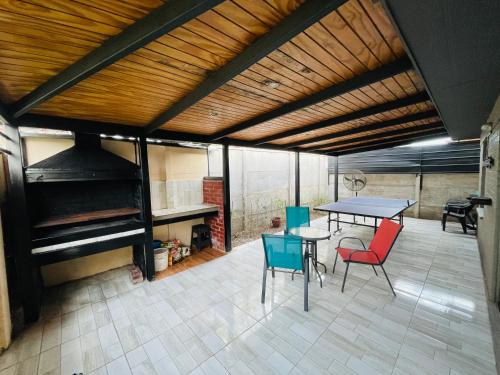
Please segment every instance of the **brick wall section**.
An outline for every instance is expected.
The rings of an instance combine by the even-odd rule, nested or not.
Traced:
[[[205,223],[209,225],[211,229],[213,246],[217,249],[225,250],[225,239],[224,216],[224,205],[223,182],[222,178],[205,177],[203,181],[203,202],[207,204],[215,204],[219,207],[219,212],[217,216],[206,218]]]

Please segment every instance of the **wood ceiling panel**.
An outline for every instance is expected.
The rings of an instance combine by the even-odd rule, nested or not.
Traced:
[[[302,0],[228,0],[38,106],[31,112],[59,116],[136,125],[144,125],[189,93],[213,72],[221,68],[301,5]],[[208,135],[367,72],[404,56],[403,46],[380,4],[369,0],[351,0],[288,42],[164,125],[163,129]],[[98,46],[105,40],[164,3],[159,0],[113,0],[107,1],[29,0],[0,3],[0,63],[9,65],[0,79],[0,98],[8,103],[17,100]],[[234,134],[235,139],[253,140],[405,97],[423,90],[423,84],[415,71],[409,71],[294,112]],[[417,105],[306,133],[308,138],[429,109],[432,104]],[[278,140],[273,143],[282,144],[303,139],[302,135]]]
[[[178,88],[177,100],[195,88],[209,73],[218,69],[271,27],[258,20],[236,3],[225,2],[143,48],[102,71],[113,70],[116,79],[127,81],[137,87],[143,79],[124,69],[124,64],[131,70],[133,62],[140,63],[137,59],[148,60],[148,68],[157,70],[156,75],[159,80],[161,76],[168,79],[171,85]],[[252,99],[257,96],[279,104],[290,100],[297,96],[308,94],[311,90],[306,87],[297,89],[293,87],[284,86],[274,92],[266,87],[262,87],[262,82],[268,79],[263,73],[276,74],[264,65],[238,77],[230,86],[246,93],[244,97],[237,95],[229,101],[238,111],[242,107],[248,107],[248,100],[254,101],[253,112],[249,116],[262,110],[261,101]],[[224,109],[228,102],[229,90],[223,90],[223,96],[218,92],[217,97],[225,96],[225,102],[216,102],[210,97],[201,109],[193,108],[192,113],[187,113],[183,119],[182,130],[193,120],[198,126],[205,117],[195,118],[201,113],[204,117],[209,112],[221,113],[228,125],[241,118]],[[265,2],[254,2],[253,9],[261,8],[258,14],[263,15],[265,9],[270,15],[267,19],[272,19],[277,22],[288,14],[281,14],[277,17],[277,10]],[[70,96],[85,95],[87,88],[84,84],[79,84],[59,96]],[[58,100],[52,99],[40,106],[43,112],[57,111]],[[113,85],[113,83],[104,81],[99,73],[85,80],[100,85]],[[107,97],[107,103],[115,107],[120,106],[119,95]],[[156,114],[173,103],[160,100],[156,102],[157,108]],[[142,111],[143,125],[151,119],[151,111]],[[142,96],[138,95],[138,101],[134,110],[140,113]],[[117,113],[116,122],[123,121],[125,113],[121,114]],[[294,9],[298,3],[290,2],[286,9]],[[168,67],[168,71],[158,69],[159,65]],[[211,111],[205,111],[206,106],[210,106]],[[273,64],[270,59],[267,65]],[[221,124],[222,120],[216,122]]]
[[[350,78],[394,60],[404,54],[402,46],[393,42],[392,37],[396,34],[392,29],[387,31],[388,25],[375,26],[373,19],[381,18],[379,11],[372,18],[368,13],[373,7],[365,7],[357,1],[351,0],[336,11],[280,47],[276,52],[233,79],[230,84],[256,95],[270,99],[280,104],[299,99],[323,88]],[[405,96],[417,90],[411,82],[402,78],[398,81],[390,80],[382,82],[378,88],[369,86],[361,90],[350,93],[339,99],[333,109],[328,106],[318,106],[315,110],[334,116],[339,114],[338,104],[343,104],[345,113],[361,108]],[[162,128],[179,131],[187,116],[180,115],[169,122]],[[276,89],[270,89],[263,84],[270,79],[280,83]],[[233,124],[223,121],[218,121],[217,131]],[[231,33],[239,32],[238,38],[246,38],[243,32],[232,28]],[[246,134],[236,134],[235,136],[242,139],[252,139]],[[312,73],[315,79],[306,79],[307,75]],[[292,79],[289,75],[290,70],[296,71]],[[256,134],[256,129],[249,129],[249,133]],[[195,110],[196,105],[186,111]],[[252,30],[247,25],[245,31]],[[268,71],[262,70],[265,65]],[[254,112],[254,116],[262,112]],[[253,16],[258,19],[258,14]],[[304,84],[304,78],[308,83]]]
[[[407,106],[398,110],[387,111],[376,115],[369,116],[353,121],[346,122],[354,126],[365,125],[409,115],[427,110],[430,110],[434,107],[429,103],[422,109],[416,105]],[[273,142],[273,144],[285,144],[307,139],[323,135],[333,134],[341,130],[338,126],[343,124],[340,124],[308,132],[304,134],[280,139]],[[325,141],[318,144],[329,142]]]
[[[368,135],[376,134],[380,134],[380,138],[370,139],[365,141],[361,140],[353,142],[348,144],[340,145],[333,147],[326,147],[320,150],[323,151],[334,151],[339,149],[343,149],[350,148],[361,147],[368,142],[370,143],[377,141],[383,142],[392,140],[391,139],[400,137],[402,134],[407,135],[417,135],[421,134],[423,135],[430,131],[435,131],[435,128],[430,128],[425,127],[431,123],[417,123],[411,122],[392,129],[393,130],[401,129],[401,134],[389,135],[384,135],[384,132],[375,133],[367,134]]]
[[[387,96],[392,100],[408,96],[400,89],[399,85],[393,84],[399,88],[398,96],[392,93],[388,89],[391,85],[392,78],[359,89],[354,91],[317,104],[270,121],[258,125],[232,135],[235,138],[243,140],[255,140],[267,136],[276,134],[286,130],[297,128],[322,120],[335,117],[341,115],[379,104],[386,103]],[[371,92],[373,100],[364,102],[355,99],[360,96],[359,91]],[[293,115],[306,112],[310,114],[315,114],[315,116],[306,121],[298,120]],[[401,116],[407,113],[403,110],[396,110],[395,114]],[[321,131],[326,131],[323,129],[306,134],[322,135]],[[329,116],[324,114],[324,110],[327,105],[330,109]],[[385,92],[387,95],[375,95],[376,92]],[[303,135],[292,137],[296,140],[305,136]],[[384,119],[384,116],[375,116],[375,118]],[[412,94],[415,93],[413,89],[407,91]],[[282,141],[276,141],[277,144],[286,143]],[[285,139],[288,143],[291,138]],[[418,111],[419,107],[414,107]],[[421,110],[425,110],[423,106]],[[403,75],[398,75],[397,78]]]
[[[366,131],[357,133],[352,135],[334,138],[327,141],[312,143],[300,147],[306,148],[317,147],[323,149],[331,148],[329,145],[335,142],[348,140],[350,139],[377,134],[383,134],[383,133],[400,129],[405,129],[409,127],[419,127],[417,130],[425,129],[425,125],[431,124],[439,121],[439,117],[433,117],[428,119],[405,123],[392,126],[377,130]],[[356,127],[355,125],[350,128],[355,129]]]
[[[128,1],[111,0],[102,6],[94,7],[98,2],[71,2],[63,0],[44,1],[40,0],[20,1],[0,1],[0,48],[2,58],[7,55],[12,59],[9,63],[18,67],[24,67],[23,72],[32,79],[31,85],[23,85],[13,90],[7,82],[14,77],[4,73],[0,79],[2,97],[8,104],[16,101],[56,74],[88,53],[110,37],[117,34],[148,12],[163,3],[156,0],[140,1]],[[51,69],[37,69],[28,62],[41,61],[52,63]],[[111,10],[120,7],[122,15]]]

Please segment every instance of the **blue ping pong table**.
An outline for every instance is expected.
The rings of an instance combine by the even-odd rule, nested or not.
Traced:
[[[345,223],[370,227],[373,227],[376,232],[379,219],[387,218],[393,220],[398,220],[401,225],[403,221],[404,212],[416,203],[416,200],[373,197],[352,197],[352,198],[319,206],[313,209],[317,211],[328,212],[328,230],[330,230],[331,222],[337,222],[337,228],[335,233],[341,231],[339,223]],[[356,216],[374,218],[374,225],[363,223],[356,221]],[[353,221],[345,221],[340,219],[340,214],[353,215]],[[336,216],[332,218],[332,214],[336,214]]]

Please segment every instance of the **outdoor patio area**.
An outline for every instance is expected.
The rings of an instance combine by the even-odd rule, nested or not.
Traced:
[[[328,270],[322,289],[315,278],[311,278],[309,312],[303,312],[303,277],[298,275],[293,282],[289,275],[277,273],[274,280],[269,276],[265,306],[260,303],[263,253],[261,240],[240,246],[227,255],[159,281],[131,284],[126,267],[48,290],[42,310],[42,319],[23,332],[0,358],[0,374],[130,374],[379,374],[495,374],[495,362],[477,243],[475,236],[462,234],[458,224],[450,222],[447,232],[443,232],[438,221],[407,218],[402,232],[386,263],[386,269],[398,295],[394,298],[381,272],[377,278],[370,266],[352,264],[344,295],[340,291],[345,266],[338,263],[335,277],[331,274],[335,247],[340,237],[356,234],[369,241],[374,233],[371,229],[344,225],[342,233],[319,243],[319,259],[327,264]],[[310,225],[326,228],[326,219],[318,219]]]

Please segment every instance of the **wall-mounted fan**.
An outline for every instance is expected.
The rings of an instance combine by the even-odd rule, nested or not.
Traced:
[[[353,169],[354,170],[349,170],[344,173],[343,178],[343,182],[345,187],[350,191],[354,192],[357,196],[358,192],[362,190],[366,185],[367,182],[366,177],[362,171]]]

